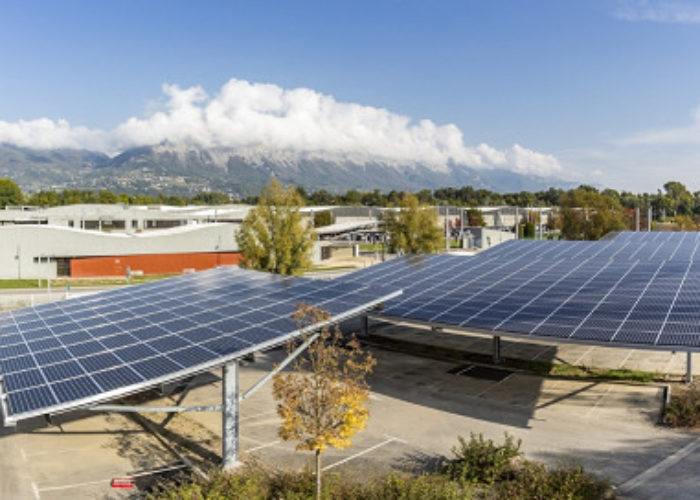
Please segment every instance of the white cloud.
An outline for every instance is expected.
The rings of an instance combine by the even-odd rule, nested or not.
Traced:
[[[97,130],[91,130],[85,127],[74,127],[64,120],[55,121],[45,118],[30,120],[22,120],[15,122],[0,121],[0,141],[26,147],[30,147],[42,149],[57,148],[68,148],[104,150],[108,145],[108,137],[104,132]]]
[[[648,0],[624,0],[618,2],[619,4],[615,16],[619,19],[636,22],[645,21],[663,23],[670,23],[691,24],[700,23],[700,5],[687,2]]]
[[[134,146],[158,144],[165,141],[207,147],[231,147],[246,150],[269,151],[276,154],[302,153],[308,155],[329,155],[361,162],[380,160],[403,165],[425,165],[436,170],[446,170],[450,164],[480,167],[501,167],[528,174],[548,175],[560,173],[562,169],[556,158],[515,145],[508,150],[499,150],[486,144],[473,147],[465,144],[461,130],[454,124],[438,125],[429,120],[412,121],[409,117],[391,112],[386,109],[336,101],[333,97],[305,88],[285,89],[273,84],[262,84],[231,78],[216,95],[210,96],[199,86],[187,88],[166,84],[163,89],[166,99],[162,107],[143,117],[131,117],[111,131],[95,130],[80,126],[72,126],[64,120],[54,121],[45,118],[11,123],[0,121],[0,141],[29,147],[48,148],[62,147],[92,149],[112,153]]]
[[[639,145],[656,146],[683,145],[700,145],[700,106],[691,113],[691,123],[683,126],[652,130],[643,131],[620,139],[615,142],[622,146],[635,146]]]

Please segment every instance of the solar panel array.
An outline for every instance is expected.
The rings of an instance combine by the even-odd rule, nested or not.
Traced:
[[[391,285],[404,289],[402,296],[387,303],[381,315],[482,331],[537,336],[599,344],[616,344],[671,349],[700,350],[700,233],[623,232],[613,239],[595,242],[549,241],[510,241],[471,257],[443,255],[411,256],[395,259],[344,277],[342,282]]]
[[[2,406],[6,424],[32,416],[66,410],[94,401],[104,400],[198,372],[242,355],[281,343],[299,331],[290,316],[301,301],[329,310],[335,320],[360,312],[400,292],[380,286],[371,286],[279,276],[234,268],[220,268],[213,270],[39,306],[0,314],[0,365]]]

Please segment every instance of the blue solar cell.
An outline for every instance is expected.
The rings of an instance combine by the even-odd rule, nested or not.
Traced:
[[[104,351],[105,349],[104,345],[96,341],[92,340],[88,340],[88,341],[67,346],[67,348],[72,355],[77,358],[88,356]]]
[[[73,358],[72,354],[66,349],[61,347],[56,349],[40,352],[35,353],[35,359],[39,365],[45,365],[49,364],[58,363],[69,360]]]
[[[251,347],[250,343],[236,337],[225,337],[208,341],[202,343],[202,346],[211,350],[221,355],[226,355]]]
[[[74,401],[97,395],[104,391],[87,376],[81,376],[69,380],[57,382],[51,386],[59,402]]]
[[[47,408],[56,405],[58,402],[51,391],[47,386],[41,386],[23,389],[21,392],[12,392],[8,393],[8,403],[11,414],[22,413],[34,410],[38,408]]]
[[[46,329],[41,330],[33,330],[22,333],[23,338],[27,341],[39,340],[49,338],[52,336],[51,331]]]
[[[4,345],[0,346],[0,359],[14,358],[25,355],[30,353],[29,348],[24,344],[13,344],[11,345]]]
[[[35,352],[40,351],[54,349],[62,346],[62,343],[56,338],[44,338],[44,339],[33,341],[28,342],[29,349]]]
[[[265,343],[275,339],[279,336],[276,332],[273,332],[262,327],[252,327],[235,334],[236,338],[240,339],[253,345],[258,344]]]
[[[196,344],[200,343],[213,338],[220,337],[226,334],[214,329],[209,327],[201,326],[196,328],[182,332],[178,335]]]
[[[174,373],[182,369],[183,365],[177,363],[162,355],[143,361],[134,363],[129,365],[147,380],[155,379],[161,377]]]
[[[39,386],[45,383],[45,381],[39,369],[32,369],[4,375],[3,381],[6,390],[10,392],[20,390],[27,387]]]
[[[55,324],[56,323],[50,323],[50,327],[52,332],[57,335],[65,334],[67,333],[74,332],[81,329],[80,325],[72,321],[66,321],[68,322],[63,322]]]
[[[133,370],[131,368],[123,366],[92,374],[93,379],[97,382],[104,391],[109,391],[118,388],[137,384],[142,382],[146,379],[140,376]]]
[[[173,319],[159,323],[159,326],[170,332],[177,332],[199,326],[194,322],[185,318],[177,318]]]
[[[214,353],[199,347],[193,346],[174,352],[168,353],[168,357],[178,363],[184,366],[195,366],[199,364],[211,361],[217,358]]]
[[[107,349],[116,349],[134,344],[139,342],[139,340],[128,334],[121,333],[113,336],[100,339],[100,343]]]
[[[85,374],[84,372],[79,364],[75,361],[66,361],[66,362],[50,365],[43,366],[42,370],[49,383],[57,381],[71,378]]]
[[[80,362],[87,371],[91,373],[109,368],[115,366],[121,365],[122,361],[113,354],[108,352],[104,352],[89,356],[80,358]]]
[[[101,340],[105,337],[109,337],[122,332],[116,325],[110,324],[106,324],[106,325],[90,328],[90,334],[93,338]]]
[[[16,371],[24,370],[36,367],[37,365],[33,356],[28,354],[21,356],[13,357],[5,359],[0,359],[0,373],[10,373]]]
[[[155,350],[149,347],[145,344],[137,344],[118,349],[112,351],[118,357],[128,363],[138,361],[158,354]]]
[[[177,335],[170,335],[158,339],[147,342],[147,345],[159,352],[168,352],[180,349],[191,345],[191,343],[181,337]]]

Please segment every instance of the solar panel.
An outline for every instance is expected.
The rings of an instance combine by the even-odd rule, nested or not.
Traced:
[[[206,370],[251,352],[275,346],[300,333],[290,317],[299,302],[305,302],[331,312],[333,322],[355,315],[399,294],[396,288],[281,276],[229,267],[98,293],[91,296],[46,304],[25,309],[0,313],[0,374],[2,378],[1,401],[6,424],[37,415],[64,411],[130,393]]]
[[[595,242],[573,241],[510,241],[471,257],[448,255],[407,256],[353,273],[339,279],[346,283],[393,285],[403,289],[402,296],[388,302],[382,312],[376,315],[495,333],[545,337],[561,340],[667,349],[700,350],[700,233],[672,232],[623,232],[614,238]]]

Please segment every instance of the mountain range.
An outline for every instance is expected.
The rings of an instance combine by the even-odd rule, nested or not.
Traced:
[[[258,148],[206,148],[181,144],[164,143],[157,145],[132,148],[113,156],[93,151],[70,149],[34,149],[0,143],[0,176],[12,178],[26,193],[46,189],[107,189],[117,192],[153,194],[159,192],[180,195],[191,195],[205,191],[223,191],[235,197],[256,195],[272,174],[281,182],[303,186],[310,191],[325,189],[332,192],[343,192],[353,188],[361,190],[417,190],[428,188],[472,186],[499,192],[535,191],[555,187],[573,187],[573,183],[556,178],[522,174],[505,169],[489,168],[474,168],[461,165],[448,165],[438,169],[417,164],[407,165],[380,159],[359,160],[326,153],[301,153],[294,151],[268,151]]]

